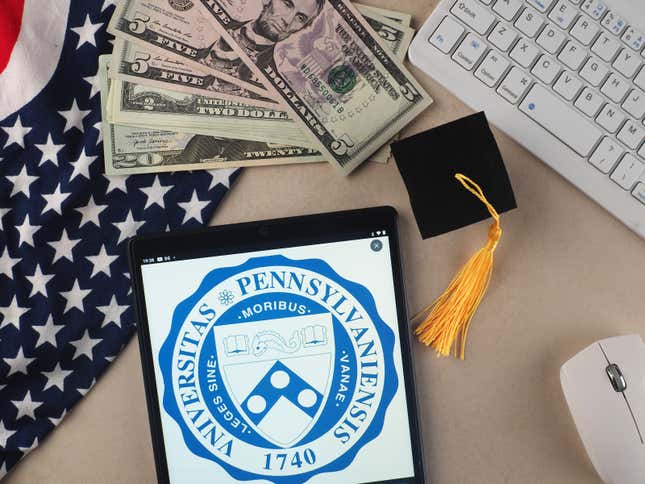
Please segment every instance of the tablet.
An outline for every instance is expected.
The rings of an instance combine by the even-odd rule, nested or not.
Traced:
[[[175,484],[270,483],[424,483],[424,477],[395,210],[388,206],[366,209],[209,228],[199,232],[137,237],[129,245],[138,320],[140,348],[158,479]]]

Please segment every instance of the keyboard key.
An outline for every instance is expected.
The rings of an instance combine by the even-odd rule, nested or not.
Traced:
[[[492,30],[488,37],[489,41],[495,46],[502,51],[507,51],[515,40],[517,38],[518,34],[505,23],[499,22]]]
[[[545,87],[535,83],[520,105],[520,110],[526,114],[535,121],[585,159],[602,136],[602,132],[574,110],[570,106],[553,95]]]
[[[541,32],[537,39],[537,43],[541,46],[548,52],[552,54],[555,54],[565,41],[565,35],[561,31],[551,24],[548,24]]]
[[[510,54],[510,57],[519,63],[523,67],[527,68],[532,64],[538,55],[539,51],[537,47],[531,42],[523,38],[521,38],[515,45]]]
[[[523,71],[516,67],[512,67],[498,88],[497,91],[502,97],[513,104],[515,104],[523,95],[530,86],[532,82],[531,78],[526,75]]]
[[[604,103],[604,99],[599,94],[587,87],[586,86],[573,104],[584,113],[593,118],[598,112]]]
[[[450,12],[467,25],[480,34],[485,34],[496,19],[494,15],[485,7],[476,1],[474,0],[460,0],[451,8]]]
[[[645,90],[645,67],[643,67],[635,78],[634,83],[642,89]]]
[[[492,0],[479,0],[483,3],[487,5],[490,5],[492,2]]]
[[[596,23],[592,21],[589,17],[585,15],[581,15],[576,22],[570,33],[576,39],[584,45],[589,45],[600,29]]]
[[[619,103],[623,100],[630,88],[630,83],[623,78],[619,76],[612,72],[601,88],[601,92],[614,102]]]
[[[645,130],[642,124],[629,119],[623,126],[616,137],[625,144],[629,149],[636,149],[645,139]]]
[[[645,165],[643,164],[628,152],[623,158],[611,175],[611,179],[613,180],[626,190],[631,190],[634,185],[645,171]]]
[[[530,7],[526,7],[516,21],[515,25],[522,33],[531,38],[535,36],[542,25],[543,21],[536,10]]]
[[[611,133],[615,133],[622,124],[626,118],[624,114],[614,106],[610,104],[606,104],[601,111],[597,117],[596,122],[601,126]]]
[[[464,28],[450,17],[445,17],[429,39],[430,43],[446,54],[450,52],[465,30]]]
[[[542,55],[533,68],[531,72],[539,79],[546,84],[550,85],[559,73],[561,69],[560,65],[551,57],[546,55]]]
[[[559,94],[566,100],[571,101],[576,97],[582,86],[582,82],[575,76],[572,73],[565,71],[558,79],[554,86],[554,90]]]
[[[632,192],[632,195],[638,200],[642,203],[645,204],[645,183],[643,182],[639,182],[636,186]]]
[[[638,151],[638,156],[643,159],[645,159],[645,145],[644,143]],[[645,180],[645,179],[643,180],[644,182]]]
[[[636,30],[632,27],[629,27],[621,37],[622,41],[635,51],[640,51],[645,43],[645,36],[640,32]]]
[[[604,13],[608,10],[607,6],[600,0],[585,0],[580,8],[584,11],[594,19],[597,20],[601,18]]]
[[[487,85],[487,86],[492,87],[497,83],[510,63],[498,53],[493,50],[491,50],[475,72],[475,76]]]
[[[595,150],[589,160],[592,165],[599,169],[602,173],[607,174],[613,169],[621,155],[624,153],[620,145],[608,137],[604,137],[601,142]]]
[[[638,89],[633,89],[629,94],[622,105],[625,110],[636,119],[642,119],[645,114],[645,93]]]
[[[452,56],[455,61],[467,70],[471,70],[484,53],[486,49],[486,45],[481,40],[471,33],[469,33],[465,38]]]
[[[587,61],[584,66],[580,72],[580,76],[584,79],[588,81],[591,85],[595,87],[599,86],[606,76],[608,72],[608,68],[599,59],[594,57],[590,57]]]
[[[546,12],[551,5],[553,4],[554,0],[527,0],[527,3],[531,5],[541,12]]]
[[[564,30],[568,30],[573,21],[577,16],[577,9],[567,1],[563,0],[558,0],[558,2],[549,14],[549,18],[557,25]]]
[[[641,65],[639,56],[635,53],[627,49],[623,49],[618,55],[614,62],[613,61],[613,66],[622,74],[628,78],[632,78]]]
[[[607,62],[611,62],[623,45],[616,39],[610,36],[604,32],[602,32],[594,43],[591,50],[602,59]]]
[[[573,41],[569,41],[557,57],[567,66],[571,69],[577,71],[585,60],[587,56],[587,51],[581,46]]]
[[[605,28],[615,35],[619,35],[623,32],[627,25],[624,19],[618,15],[613,12],[608,12],[603,19],[601,23]]]
[[[497,1],[492,9],[502,17],[508,21],[511,21],[519,11],[522,5],[522,0],[497,0]]]

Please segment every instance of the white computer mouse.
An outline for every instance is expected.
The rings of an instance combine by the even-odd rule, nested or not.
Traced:
[[[585,448],[596,470],[604,482],[610,484],[645,484],[645,345],[639,335],[625,335],[598,341],[574,356],[561,367],[560,378],[565,397]]]

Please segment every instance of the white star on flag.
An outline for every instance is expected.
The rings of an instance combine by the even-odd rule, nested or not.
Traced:
[[[117,243],[118,246],[123,240],[127,240],[131,236],[135,235],[139,229],[146,222],[134,220],[133,216],[131,211],[128,211],[125,220],[121,222],[113,222],[113,225],[118,229],[119,233],[119,237]]]
[[[19,258],[12,258],[9,253],[8,249],[4,249],[0,258],[0,274],[5,274],[8,278],[13,279],[12,268],[21,261]]]
[[[37,294],[41,294],[47,298],[47,294],[46,285],[54,276],[49,274],[43,274],[39,264],[37,264],[33,276],[25,276],[32,285],[32,289],[29,298]]]
[[[72,162],[74,169],[69,179],[70,183],[76,176],[80,175],[84,177],[89,180],[90,176],[89,172],[89,168],[91,164],[98,156],[87,156],[85,147],[78,159],[74,162]]]
[[[94,339],[90,337],[88,329],[87,331],[86,329],[83,335],[80,339],[74,341],[70,341],[70,344],[74,346],[75,350],[72,360],[84,355],[88,357],[92,362],[93,358],[93,348],[99,344],[103,340],[99,339]]]
[[[29,308],[25,308],[18,305],[16,296],[14,296],[9,306],[5,307],[0,307],[0,314],[2,317],[0,324],[0,329],[4,327],[9,325],[13,325],[16,329],[20,330],[19,322],[20,318],[27,312],[31,309]]]
[[[11,194],[8,196],[13,197],[15,194],[22,193],[28,197],[30,196],[30,185],[35,182],[39,178],[37,176],[33,176],[28,174],[27,168],[25,164],[17,175],[6,175],[7,180],[13,184],[13,188]]]
[[[86,258],[93,266],[92,272],[90,276],[90,279],[99,273],[103,273],[109,277],[111,276],[109,266],[119,257],[112,255],[108,255],[104,244],[100,249],[98,254],[93,256],[86,256]]]
[[[26,375],[28,374],[27,366],[37,358],[29,358],[25,357],[22,347],[19,347],[17,354],[14,358],[4,357],[3,359],[6,364],[9,365],[9,371],[6,377],[8,377],[16,373],[20,373]]]
[[[163,209],[165,208],[164,204],[164,200],[165,194],[172,190],[173,186],[162,186],[157,176],[154,176],[153,184],[149,187],[142,187],[138,188],[147,196],[145,207],[144,205],[144,210],[151,206],[156,204]]]
[[[83,301],[91,291],[91,289],[81,289],[78,280],[75,280],[72,288],[68,291],[60,291],[60,294],[66,301],[65,309],[63,310],[63,314],[66,314],[70,309],[76,308],[82,312],[84,312]]]
[[[51,344],[55,348],[57,348],[57,342],[56,337],[57,333],[61,331],[66,325],[58,325],[54,324],[52,316],[50,315],[47,320],[45,324],[41,325],[32,324],[31,328],[39,334],[38,339],[35,345],[35,349],[46,343]]]
[[[34,247],[34,242],[33,238],[35,233],[39,230],[41,226],[35,225],[31,225],[30,220],[30,215],[26,214],[22,224],[15,227],[19,234],[19,240],[18,244],[19,248],[24,242]]]
[[[85,396],[93,387],[95,383],[95,379],[92,379],[92,380],[88,386],[89,387],[83,388],[76,388],[76,390],[82,395],[80,396]]]
[[[5,425],[1,419],[0,421],[0,447],[2,448],[6,448],[8,439],[14,435],[15,431],[8,429]]]
[[[83,123],[84,118],[92,111],[88,110],[79,110],[77,103],[75,98],[70,109],[66,111],[57,111],[66,120],[66,124],[63,130],[64,134],[68,131],[73,128],[77,128],[79,131],[84,132]]]
[[[106,205],[97,205],[94,201],[93,195],[91,195],[87,205],[84,207],[74,209],[80,213],[82,217],[79,228],[82,228],[85,224],[90,222],[94,223],[96,227],[100,227],[100,220],[99,216],[103,211],[109,207]]]
[[[202,201],[198,199],[197,191],[194,191],[191,199],[187,202],[178,202],[178,205],[186,212],[183,219],[182,223],[185,223],[190,220],[193,219],[197,220],[199,223],[203,223],[202,215],[202,211],[208,206],[209,202],[207,201]]]
[[[49,194],[44,194],[40,195],[46,200],[46,206],[42,209],[42,214],[44,214],[50,210],[54,211],[60,215],[62,215],[62,203],[66,200],[70,193],[70,192],[61,193],[61,185],[59,184],[53,192]]]
[[[8,139],[3,147],[11,146],[14,142],[23,148],[24,148],[24,137],[33,129],[30,127],[26,127],[22,125],[20,114],[16,120],[15,124],[11,127],[0,127],[4,131],[8,134]]]
[[[89,14],[87,14],[83,25],[78,27],[71,28],[72,31],[76,33],[79,37],[77,46],[77,50],[81,48],[86,42],[96,47],[96,42],[95,37],[96,33],[101,27],[104,23],[92,23]]]
[[[62,258],[67,258],[70,262],[74,260],[73,259],[72,249],[80,242],[80,239],[70,239],[66,229],[62,229],[61,238],[57,241],[52,241],[47,243],[55,250],[55,254],[52,261],[52,264],[58,260]]]
[[[127,187],[126,183],[129,177],[125,176],[113,176],[103,175],[108,182],[108,186],[106,190],[106,195],[110,193],[114,190],[120,190],[124,193],[127,193]]]
[[[231,169],[222,169],[212,170],[208,172],[212,177],[212,179],[209,187],[209,191],[214,188],[218,185],[221,184],[228,188],[230,187],[230,176],[237,170],[233,168]]]
[[[35,401],[32,399],[30,391],[28,390],[23,400],[11,400],[11,402],[18,410],[16,420],[18,420],[24,416],[26,416],[35,421],[35,412],[38,407],[44,402],[40,401]]]
[[[60,416],[58,417],[48,417],[48,418],[54,426],[58,426],[59,424],[65,416],[67,412],[64,408]]]
[[[104,320],[101,327],[105,327],[108,323],[113,323],[120,327],[121,327],[121,317],[124,312],[128,309],[129,306],[119,305],[114,295],[113,294],[109,305],[105,306],[97,306],[97,309],[104,314]]]
[[[96,122],[92,127],[96,129],[98,132],[98,134],[96,143],[97,147],[103,140],[102,127],[102,123],[100,122]]]
[[[45,391],[49,388],[53,387],[57,387],[61,392],[64,391],[64,381],[66,377],[74,372],[71,370],[63,370],[60,365],[60,363],[57,363],[53,370],[48,372],[43,371],[42,374],[47,378],[47,382],[46,382],[42,391]]]
[[[47,139],[45,144],[35,144],[34,146],[42,152],[41,158],[39,163],[39,167],[40,166],[49,161],[58,166],[58,154],[64,146],[64,144],[58,144],[54,143],[51,134],[48,134]]]
[[[93,76],[91,76],[83,77],[83,80],[87,82],[91,87],[91,91],[89,97],[90,99],[94,97],[96,94],[100,92],[99,78],[98,73]]]

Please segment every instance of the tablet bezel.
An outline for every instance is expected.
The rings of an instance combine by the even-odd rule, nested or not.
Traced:
[[[145,259],[157,258],[177,260],[299,246],[369,237],[372,232],[385,230],[390,241],[390,252],[398,320],[402,362],[415,477],[403,478],[378,482],[393,484],[421,484],[425,483],[419,418],[416,396],[410,337],[401,262],[396,210],[388,206],[369,208],[211,227],[195,231],[180,231],[133,237],[129,244],[129,257],[139,334],[140,353],[151,434],[158,482],[170,483],[155,374],[154,361],[149,334],[141,268]]]

